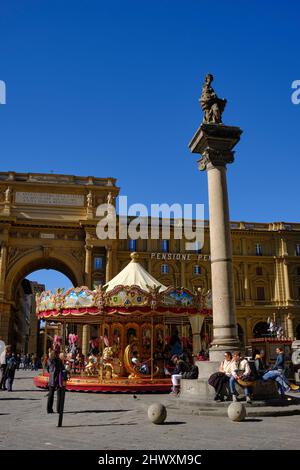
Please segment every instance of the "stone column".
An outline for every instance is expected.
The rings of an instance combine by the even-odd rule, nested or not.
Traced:
[[[92,287],[92,246],[88,245],[86,245],[85,248],[85,285],[89,288],[91,289]]]
[[[295,336],[294,333],[293,316],[290,314],[288,314],[286,318],[287,328],[286,336],[290,339],[294,339]]]
[[[110,280],[112,279],[113,275],[113,251],[111,246],[107,246],[106,249],[106,283]]]
[[[0,267],[0,298],[4,300],[5,294],[5,283],[6,276],[7,256],[7,247],[5,243],[6,242],[2,242],[1,250]]]
[[[181,287],[187,287],[186,284],[186,278],[185,267],[186,269],[185,263],[184,261],[181,261]]]
[[[283,264],[284,283],[285,287],[285,300],[288,304],[291,300],[290,289],[289,279],[288,268],[288,264],[287,260],[284,259]]]
[[[244,298],[246,306],[251,304],[250,291],[249,286],[248,267],[248,263],[244,263]]]
[[[195,316],[188,317],[191,325],[193,337],[193,356],[197,356],[200,351],[202,350],[201,335],[201,331],[204,320],[204,316],[197,315]]]
[[[237,333],[232,257],[232,247],[230,227],[226,172],[226,164],[234,162],[233,148],[239,140],[242,132],[240,128],[227,126],[220,124],[202,124],[197,131],[189,145],[191,152],[203,155],[198,162],[199,171],[207,170],[208,182],[210,226],[211,267],[212,277],[213,321],[213,340],[210,355],[210,361],[221,361],[225,351],[240,348]]]

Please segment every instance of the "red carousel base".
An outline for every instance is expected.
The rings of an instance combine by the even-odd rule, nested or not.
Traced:
[[[171,378],[156,378],[152,379],[146,378],[136,379],[120,378],[108,380],[103,379],[102,381],[96,376],[78,376],[74,375],[67,381],[66,388],[69,391],[100,392],[129,393],[166,392],[170,392],[171,388]],[[48,384],[49,374],[44,373],[34,378],[35,385],[40,388],[47,388]]]

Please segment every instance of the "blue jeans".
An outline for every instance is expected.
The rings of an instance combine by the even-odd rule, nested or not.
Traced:
[[[235,385],[237,381],[236,381],[235,377],[231,376],[229,380],[229,385],[230,393],[233,394],[237,394],[236,390]],[[248,387],[243,387],[244,392],[245,396],[246,396],[250,395]]]
[[[271,370],[267,372],[262,376],[262,380],[274,380],[277,382],[278,388],[281,394],[284,395],[285,392],[290,390],[289,383],[289,382],[282,372],[278,370]]]

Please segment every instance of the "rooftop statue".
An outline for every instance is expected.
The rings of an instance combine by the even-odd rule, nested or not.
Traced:
[[[211,86],[213,79],[213,74],[207,74],[205,78],[204,84],[202,88],[202,92],[199,102],[200,100],[201,107],[204,113],[203,123],[210,124],[210,123],[217,124],[222,124],[222,114],[225,108],[227,101],[226,99],[220,99],[217,95],[214,90]]]

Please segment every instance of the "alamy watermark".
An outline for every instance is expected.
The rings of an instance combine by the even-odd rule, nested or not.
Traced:
[[[96,231],[97,237],[102,240],[111,239],[129,239],[133,240],[142,239],[163,239],[170,240],[172,231],[173,238],[178,240],[185,239],[185,249],[198,251],[203,247],[204,241],[204,204],[184,204],[174,203],[171,205],[165,203],[159,204],[151,204],[150,212],[143,203],[136,203],[128,206],[128,200],[127,196],[119,196],[119,213],[117,217],[116,209],[113,203],[109,202],[101,204],[97,207],[96,216],[101,219],[97,224]]]
[[[0,80],[0,106],[2,103],[2,105],[6,104],[6,85],[4,81],[2,80]]]
[[[300,80],[294,80],[291,85],[291,88],[294,90],[291,96],[291,100],[293,104],[298,105],[300,104]]]

